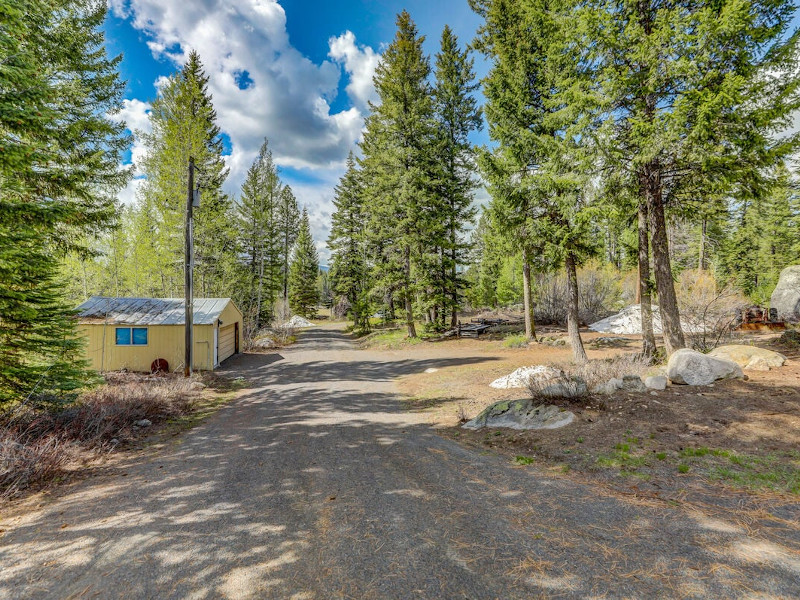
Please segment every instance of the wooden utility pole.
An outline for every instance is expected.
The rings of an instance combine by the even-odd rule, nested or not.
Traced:
[[[190,157],[188,169],[188,189],[186,207],[185,240],[185,358],[184,377],[190,377],[192,373],[193,357],[193,269],[194,265],[193,246],[193,217],[194,173],[195,167],[193,158]]]

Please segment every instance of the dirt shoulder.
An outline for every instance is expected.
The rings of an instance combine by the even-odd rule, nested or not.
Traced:
[[[522,464],[537,463],[558,472],[610,486],[620,491],[675,500],[693,498],[704,503],[707,496],[725,508],[734,498],[767,499],[777,505],[800,501],[800,362],[797,350],[778,346],[774,335],[755,335],[749,340],[757,345],[780,351],[790,358],[784,367],[767,372],[748,372],[749,380],[721,382],[705,387],[669,386],[666,390],[593,397],[576,401],[558,399],[559,405],[575,414],[574,423],[557,430],[517,431],[506,429],[464,430],[459,423],[473,417],[494,401],[527,397],[526,389],[496,390],[487,384],[521,366],[544,364],[568,366],[571,351],[563,346],[534,345],[524,349],[507,349],[497,340],[457,340],[413,346],[414,356],[446,356],[479,352],[494,359],[464,367],[452,367],[404,377],[397,384],[409,409],[424,412],[442,435],[472,447],[492,450]],[[589,332],[584,336],[590,359],[604,358],[638,349],[638,336],[624,336],[630,340],[615,348],[596,347],[597,340],[606,336]]]

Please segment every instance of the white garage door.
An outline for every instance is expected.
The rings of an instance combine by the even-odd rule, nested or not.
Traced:
[[[220,363],[235,353],[235,325],[225,326],[219,329],[219,342],[218,359]]]

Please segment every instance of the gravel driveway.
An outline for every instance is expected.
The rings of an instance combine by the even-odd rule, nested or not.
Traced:
[[[495,455],[479,454],[437,436],[417,414],[403,411],[395,397],[393,379],[404,374],[486,360],[481,356],[415,361],[413,348],[404,355],[356,350],[346,336],[330,327],[303,332],[298,344],[278,355],[243,355],[226,368],[228,374],[245,376],[249,388],[205,424],[183,435],[180,442],[127,465],[123,474],[93,477],[65,488],[52,503],[21,516],[3,519],[0,541],[0,598],[226,598],[327,599],[736,598],[791,598],[800,593],[800,555],[797,550],[753,537],[739,525],[675,507],[624,500],[600,488],[544,474],[536,466],[518,467]]]

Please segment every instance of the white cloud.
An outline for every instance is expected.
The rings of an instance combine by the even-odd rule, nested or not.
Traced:
[[[329,105],[336,96],[342,74],[339,66],[329,60],[316,65],[289,44],[284,9],[274,0],[243,0],[233,3],[222,0],[129,0],[112,0],[111,8],[118,16],[131,18],[134,27],[145,33],[150,50],[157,56],[172,59],[177,67],[183,63],[192,47],[199,52],[210,80],[209,86],[222,130],[230,136],[233,151],[227,162],[232,171],[227,186],[229,192],[236,192],[264,137],[268,137],[275,160],[279,165],[301,169],[342,169],[347,154],[359,138],[363,126],[365,102],[370,96],[371,72],[378,56],[368,47],[357,48],[352,33],[337,43],[336,60],[343,63],[351,79],[347,89],[353,108],[333,113]],[[253,84],[242,91],[237,83],[238,76],[246,71]]]
[[[276,162],[279,166],[312,171],[316,183],[297,183],[286,177],[300,203],[308,208],[312,231],[323,264],[328,264],[329,254],[326,246],[333,209],[333,188],[344,171],[345,158],[361,136],[369,101],[376,101],[372,78],[381,57],[371,47],[358,45],[352,32],[329,39],[329,60],[316,65],[290,45],[284,10],[275,0],[193,0],[109,0],[110,8],[117,16],[131,20],[134,27],[145,34],[148,47],[155,57],[171,59],[177,68],[182,65],[192,48],[198,51],[204,64],[220,127],[230,137],[232,150],[225,160],[231,172],[225,187],[229,193],[237,194],[248,168],[256,156],[264,137],[268,138]],[[134,99],[126,101],[120,116],[134,129],[148,132],[147,103]],[[346,91],[352,107],[334,113],[331,108],[343,76],[343,68],[347,82]],[[134,178],[120,195],[121,202],[132,203],[143,180]],[[134,163],[143,158],[144,148],[136,138],[132,150]],[[239,89],[238,79],[245,71],[253,83],[245,89]],[[153,83],[158,90],[167,78],[161,77]]]
[[[151,132],[151,125],[149,120],[150,104],[136,99],[124,99],[122,110],[110,116],[111,120],[118,122],[125,122],[128,129],[133,135],[133,144],[131,150],[131,161],[134,165],[134,172],[137,176],[142,174],[141,170],[141,162],[145,155],[146,150],[142,142],[141,134],[146,134]]]
[[[351,31],[347,31],[343,34],[329,39],[329,56],[336,61],[343,65],[350,78],[350,82],[346,90],[352,102],[362,110],[367,111],[369,102],[377,103],[378,99],[373,83],[375,71],[380,61],[380,55],[374,52],[372,48],[365,46],[358,47],[355,36]]]

